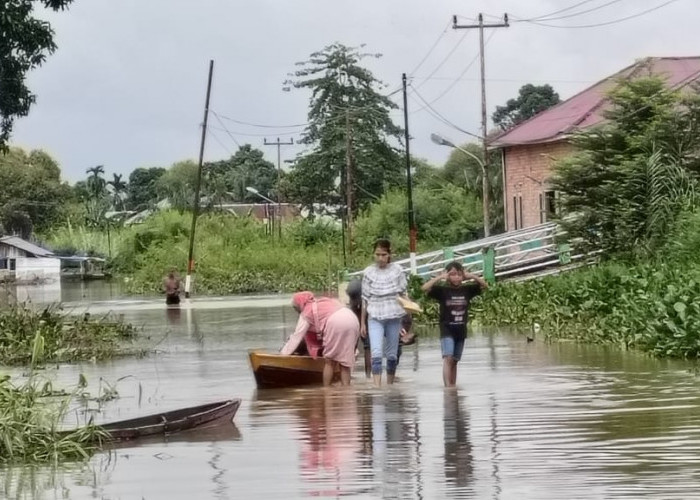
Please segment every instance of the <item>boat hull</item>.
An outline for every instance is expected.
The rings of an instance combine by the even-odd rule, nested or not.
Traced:
[[[256,382],[258,388],[280,388],[306,385],[323,384],[323,370],[325,363],[323,358],[314,359],[310,356],[284,355],[257,350],[251,350],[248,355]]]
[[[99,427],[108,434],[111,440],[119,441],[137,439],[143,437],[158,435],[169,435],[173,433],[194,429],[202,429],[231,424],[241,402],[240,398],[191,407],[103,425]]]

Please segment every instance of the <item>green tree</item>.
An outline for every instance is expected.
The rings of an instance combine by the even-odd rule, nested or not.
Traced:
[[[132,171],[130,175],[127,190],[127,208],[131,210],[139,211],[147,209],[151,207],[158,201],[157,186],[158,180],[166,173],[166,169],[159,167],[153,167],[149,168],[138,168]]]
[[[167,198],[172,206],[181,212],[191,209],[194,198],[198,172],[198,164],[190,159],[173,164],[158,180],[156,190],[161,198]]]
[[[42,65],[47,56],[55,51],[54,34],[49,23],[34,17],[34,7],[38,4],[53,10],[64,10],[73,0],[12,0],[3,2],[0,8],[0,151],[7,151],[7,145],[15,119],[27,115],[36,98],[26,85],[27,72]]]
[[[62,207],[70,198],[70,188],[60,180],[60,169],[57,163],[45,152],[35,150],[27,154],[24,150],[17,148],[10,148],[6,154],[0,154],[0,210],[5,220],[12,219],[16,221],[22,220],[22,227],[28,227],[26,223],[28,217],[32,227],[41,230],[58,221],[61,217]],[[8,230],[8,224],[4,223],[5,229]],[[15,222],[9,226],[16,227]]]
[[[564,213],[572,216],[563,220],[567,231],[574,237],[579,237],[592,246],[609,252],[638,253],[650,252],[663,245],[681,210],[694,204],[700,166],[700,99],[696,93],[685,94],[667,90],[664,80],[657,78],[642,78],[623,82],[609,95],[611,106],[605,114],[607,122],[603,125],[576,135],[572,142],[580,152],[557,163],[551,185],[560,192]]]
[[[113,173],[113,180],[106,182],[111,189],[112,199],[112,205],[115,210],[124,210],[124,200],[126,196],[127,188],[127,184],[122,179],[122,174]]]
[[[442,174],[445,181],[460,187],[479,199],[483,199],[483,190],[482,186],[483,170],[480,163],[473,157],[466,154],[458,149],[453,149],[443,168]],[[492,154],[489,159],[486,171],[489,176],[489,202],[490,228],[492,233],[502,231],[504,227],[503,192],[502,170],[499,158]],[[467,143],[459,146],[470,153],[483,162],[483,148],[478,143]]]
[[[547,84],[539,86],[531,84],[526,84],[520,88],[519,93],[517,98],[508,100],[505,106],[497,106],[495,111],[492,115],[492,119],[495,125],[504,131],[561,102],[558,93],[554,91],[553,87]]]
[[[286,183],[286,195],[311,210],[314,203],[337,204],[345,197],[345,169],[348,157],[352,166],[353,203],[350,211],[354,213],[382,195],[388,187],[400,185],[402,164],[400,152],[391,144],[391,140],[400,141],[401,129],[394,124],[389,113],[398,106],[379,91],[382,85],[369,70],[361,66],[362,59],[381,56],[362,52],[360,47],[348,47],[338,42],[310,55],[309,60],[299,64],[300,68],[293,75],[292,86],[312,91],[308,116],[309,123],[300,140],[311,148],[298,156]]]
[[[437,188],[417,186],[414,192],[414,208],[418,233],[419,247],[424,250],[438,246],[454,245],[475,239],[479,236],[483,222],[481,210],[481,203],[477,197],[452,184],[445,184]],[[356,240],[358,247],[370,251],[373,242],[380,237],[389,237],[395,250],[399,253],[408,251],[408,220],[406,191],[399,189],[393,189],[383,195],[379,201],[369,206],[356,220]]]
[[[255,203],[262,199],[246,190],[246,187],[251,187],[256,189],[265,196],[277,199],[277,171],[275,165],[265,159],[262,151],[247,144],[243,144],[235,154],[228,159],[210,163],[204,166],[207,173],[207,193],[211,196],[220,198],[227,194],[233,201]]]

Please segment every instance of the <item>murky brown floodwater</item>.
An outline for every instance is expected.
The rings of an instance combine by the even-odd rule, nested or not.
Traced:
[[[652,360],[636,354],[567,344],[526,343],[523,336],[474,334],[468,341],[456,391],[442,389],[438,339],[421,339],[419,347],[406,349],[399,368],[400,381],[394,387],[374,390],[358,371],[351,391],[311,389],[256,391],[245,350],[254,347],[277,349],[285,332],[290,333],[296,318],[284,297],[197,299],[169,315],[160,300],[127,299],[93,303],[89,309],[96,314],[110,310],[144,327],[144,336],[162,352],[144,359],[124,359],[98,364],[86,363],[49,370],[46,375],[70,385],[84,372],[95,394],[101,379],[116,385],[121,398],[106,404],[97,419],[119,419],[231,397],[244,399],[233,426],[222,431],[152,440],[99,455],[87,465],[0,470],[0,496],[30,498],[181,499],[228,498],[302,498],[306,497],[555,499],[596,498],[700,498],[700,390],[690,364]],[[67,307],[83,311],[82,294],[99,301],[119,291],[98,288],[88,292],[71,292],[75,298]]]

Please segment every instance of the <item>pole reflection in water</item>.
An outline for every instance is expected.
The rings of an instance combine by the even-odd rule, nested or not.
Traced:
[[[444,475],[450,494],[459,497],[469,491],[473,478],[473,465],[472,446],[469,435],[469,424],[468,415],[462,404],[462,398],[457,388],[449,388],[444,390],[443,397],[444,414],[443,418],[444,436]]]

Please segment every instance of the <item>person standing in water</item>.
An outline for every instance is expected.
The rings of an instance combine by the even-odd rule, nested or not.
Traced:
[[[172,268],[163,281],[163,288],[166,295],[166,305],[176,305],[180,303],[180,292],[181,282],[177,273],[176,269]]]
[[[398,265],[391,262],[391,244],[389,240],[379,238],[374,245],[374,257],[375,263],[364,270],[362,282],[362,316],[360,324],[360,333],[363,338],[369,336],[371,355],[371,369],[375,386],[380,386],[383,367],[383,358],[386,358],[387,384],[393,384],[398,360],[398,352],[401,328],[401,319],[406,313],[397,300],[398,296],[405,296],[407,287],[407,281],[402,268]]]
[[[446,387],[456,386],[457,364],[461,358],[466,338],[469,306],[471,299],[479,295],[488,285],[481,277],[464,271],[463,266],[458,262],[451,262],[446,267],[445,272],[427,281],[422,287],[423,291],[431,298],[439,302],[439,322],[443,363],[443,382]],[[446,283],[438,283],[442,281]]]

